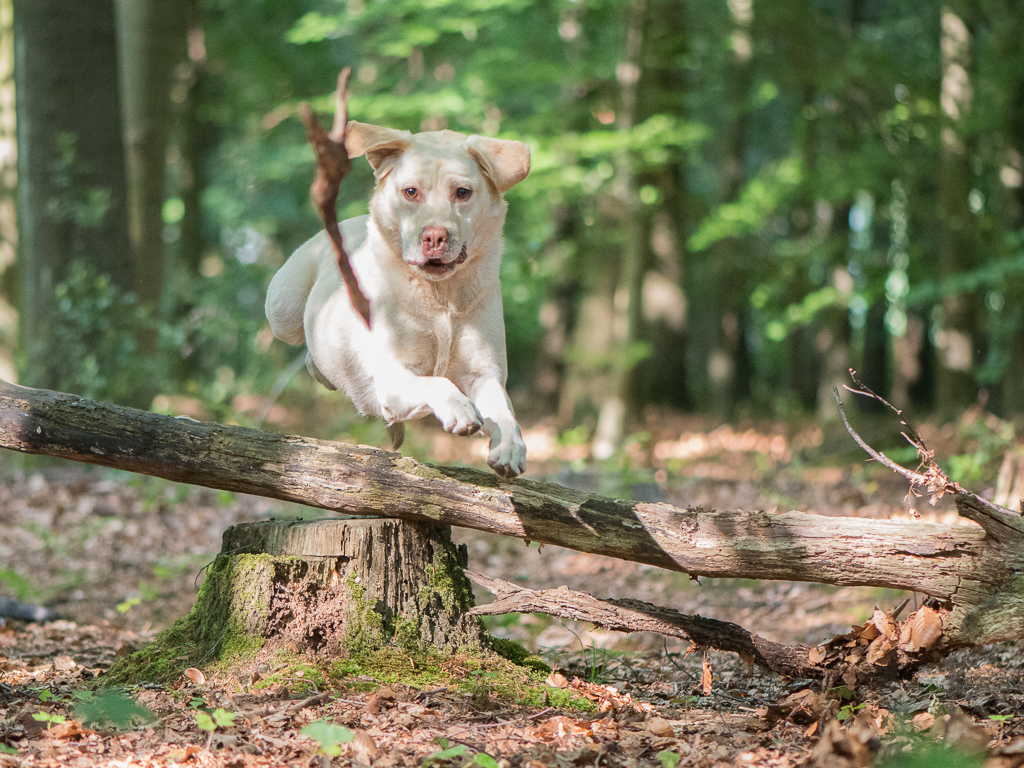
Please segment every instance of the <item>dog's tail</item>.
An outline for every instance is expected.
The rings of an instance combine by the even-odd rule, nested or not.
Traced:
[[[400,448],[404,441],[405,435],[405,429],[404,422],[396,422],[387,426],[387,433],[392,446],[392,450],[396,451]]]
[[[303,320],[307,299],[317,278],[319,263],[317,248],[322,245],[319,238],[314,238],[298,248],[275,275],[269,285],[265,307],[265,313],[275,336],[285,342],[294,345],[302,344],[305,340]]]

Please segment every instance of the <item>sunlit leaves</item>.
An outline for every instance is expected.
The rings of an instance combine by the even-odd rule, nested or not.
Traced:
[[[719,206],[690,238],[689,245],[692,250],[700,251],[723,239],[730,237],[742,237],[756,234],[764,228],[768,219],[779,207],[789,194],[793,193],[803,179],[803,170],[798,159],[788,158],[780,162],[766,166],[759,175],[749,182],[740,194],[739,199]]]

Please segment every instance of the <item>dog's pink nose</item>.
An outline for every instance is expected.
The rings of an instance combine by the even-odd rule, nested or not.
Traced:
[[[449,238],[449,232],[446,228],[435,226],[428,226],[423,229],[421,236],[423,256],[428,257],[434,257],[442,255],[446,250]]]

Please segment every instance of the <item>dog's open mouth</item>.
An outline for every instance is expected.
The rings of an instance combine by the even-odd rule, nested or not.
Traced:
[[[458,265],[464,263],[468,257],[467,244],[463,244],[462,248],[457,257],[453,260],[447,261],[443,258],[429,259],[419,266],[419,269],[430,278],[441,278],[453,273]]]

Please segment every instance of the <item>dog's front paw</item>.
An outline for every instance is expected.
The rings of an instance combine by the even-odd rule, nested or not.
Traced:
[[[521,439],[514,438],[501,441],[496,445],[492,445],[487,458],[488,465],[501,477],[505,479],[512,479],[525,471],[526,463],[526,447]]]
[[[483,424],[482,418],[474,403],[460,393],[451,395],[439,408],[434,409],[435,414],[445,430],[456,435],[465,436],[474,434],[482,428]]]

